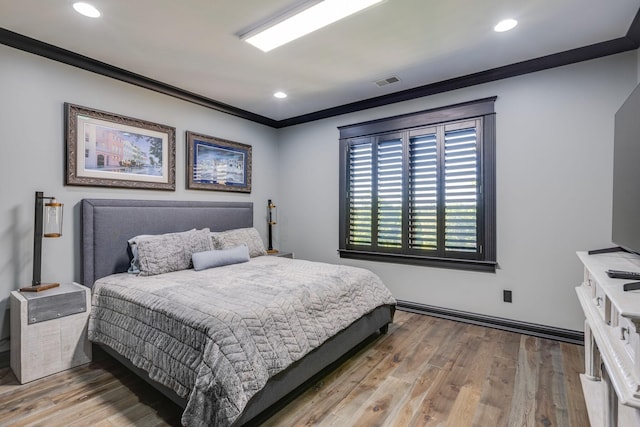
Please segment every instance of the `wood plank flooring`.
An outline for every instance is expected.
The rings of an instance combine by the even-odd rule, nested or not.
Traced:
[[[568,426],[581,427],[589,425],[578,374],[584,371],[584,347],[399,311],[388,334],[373,342],[276,414],[263,425],[268,427],[313,425],[322,426],[450,426],[455,427],[478,426]],[[0,369],[0,426],[175,426],[180,424],[180,409],[108,356],[103,355],[90,364],[41,379],[21,386],[8,368]]]

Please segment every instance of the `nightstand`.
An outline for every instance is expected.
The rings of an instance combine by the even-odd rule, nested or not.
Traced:
[[[268,253],[269,256],[274,256],[278,257],[289,258],[293,259],[294,257],[294,256],[293,252],[278,252],[274,253]]]
[[[55,288],[40,292],[21,292],[13,291],[10,298],[11,316],[10,360],[11,367],[19,382],[23,384],[91,361],[91,344],[87,337],[88,318],[91,307],[90,289],[76,283],[67,283]]]

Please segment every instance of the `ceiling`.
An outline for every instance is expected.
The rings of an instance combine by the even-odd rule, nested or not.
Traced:
[[[239,39],[240,32],[291,5],[295,0],[86,0],[102,11],[102,18],[84,18],[72,9],[73,0],[0,0],[0,28],[103,62],[186,93],[196,94],[214,105],[226,106],[276,122],[404,91],[525,61],[625,37],[640,7],[640,0],[389,0],[267,53],[261,51]],[[514,30],[504,33],[495,33],[492,28],[500,19],[513,17],[520,22]],[[401,81],[380,87],[374,81],[397,75]],[[286,100],[273,98],[275,90],[288,93]]]

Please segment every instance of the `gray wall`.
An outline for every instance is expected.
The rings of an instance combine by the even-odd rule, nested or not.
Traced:
[[[574,252],[610,246],[613,124],[615,112],[636,85],[636,52],[631,52],[379,108],[284,129],[280,137],[281,160],[279,209],[282,247],[296,252],[296,257],[365,267],[379,274],[397,298],[425,304],[582,331],[583,317],[574,290],[582,279],[582,268]],[[338,240],[338,126],[472,100],[497,94],[497,245],[499,269],[493,274],[340,259],[337,254]],[[513,304],[502,303],[502,289],[513,290]]]
[[[43,191],[65,202],[64,238],[44,240],[42,274],[43,280],[71,281],[80,279],[78,202],[85,197],[252,201],[256,204],[254,223],[266,239],[266,199],[273,198],[279,210],[275,247],[295,251],[297,257],[366,267],[379,274],[399,299],[577,330],[582,329],[582,315],[573,290],[583,275],[574,251],[610,246],[613,115],[638,81],[636,52],[628,53],[302,125],[278,131],[0,45],[0,145],[2,149],[0,227],[0,351],[7,349],[8,317],[4,316],[10,292],[31,282],[34,191]],[[340,260],[336,254],[338,233],[338,135],[337,126],[431,108],[497,94],[498,259],[500,267],[496,274],[478,273],[380,263]],[[174,126],[177,131],[177,190],[172,192],[64,186],[63,106],[64,101]],[[185,133],[186,129],[253,145],[253,191],[251,195],[185,190]],[[514,303],[501,303],[502,289],[514,290]]]
[[[35,191],[44,191],[46,195],[54,195],[65,204],[63,238],[43,240],[42,281],[68,281],[80,279],[79,250],[79,201],[83,198],[115,198],[254,201],[255,210],[254,223],[266,241],[266,206],[268,198],[279,199],[276,170],[279,162],[276,130],[78,69],[0,45],[0,142],[2,164],[0,170],[0,351],[5,350],[9,333],[8,313],[10,292],[30,283],[32,278],[33,202]],[[175,192],[64,186],[64,139],[63,102],[69,102],[97,109],[165,124],[176,128],[177,179]],[[253,192],[249,194],[185,190],[185,134],[187,130],[253,145]]]

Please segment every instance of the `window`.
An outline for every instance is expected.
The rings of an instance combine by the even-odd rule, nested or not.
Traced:
[[[494,97],[437,109],[342,127],[340,131],[340,160],[341,166],[340,187],[340,257],[488,271],[495,271],[496,260],[495,235],[495,118]]]

